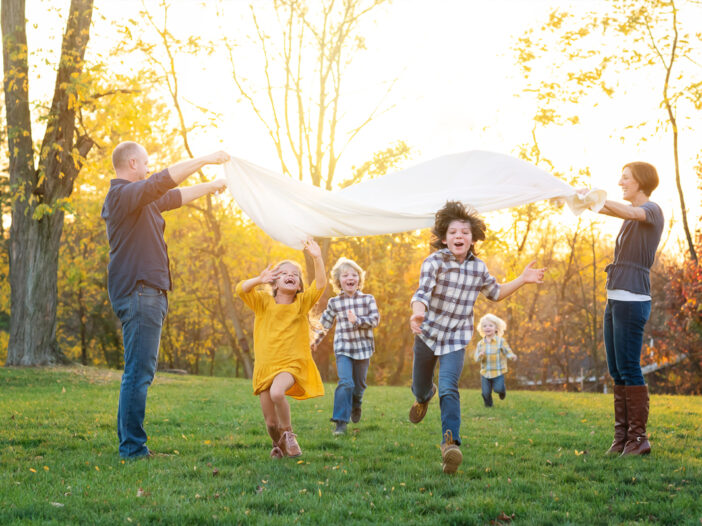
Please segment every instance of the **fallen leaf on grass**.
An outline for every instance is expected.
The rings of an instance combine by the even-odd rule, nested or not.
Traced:
[[[51,502],[50,504],[55,507],[64,507],[64,504],[57,502]]]
[[[510,523],[515,517],[515,516],[514,512],[511,516],[506,514],[502,511],[499,516],[495,519],[490,521],[491,526],[492,525],[501,525],[506,523]]]
[[[150,495],[150,492],[143,490],[141,487],[137,489],[136,497],[145,497]]]
[[[37,471],[33,468],[29,468],[29,471],[33,473],[37,473]]]
[[[264,490],[264,487],[259,485],[257,485],[256,488],[256,492],[257,494],[261,494]]]
[[[214,468],[212,472],[213,476],[217,476],[219,474],[219,470],[216,468]]]
[[[587,454],[587,450],[578,451],[577,448],[574,452],[576,456],[579,456]]]

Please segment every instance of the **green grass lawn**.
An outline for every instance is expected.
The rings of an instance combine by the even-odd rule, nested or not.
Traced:
[[[653,396],[649,426],[653,453],[645,458],[607,458],[602,455],[612,440],[612,401],[609,395],[512,391],[492,409],[484,409],[479,391],[462,391],[462,431],[464,462],[455,476],[442,474],[440,462],[440,420],[438,400],[432,402],[426,419],[416,426],[408,422],[407,413],[413,399],[409,388],[368,387],[361,423],[349,425],[349,435],[334,438],[330,421],[334,385],[327,385],[326,397],[291,403],[294,427],[304,454],[300,459],[269,460],[270,446],[258,403],[248,380],[158,375],[149,395],[146,426],[151,450],[170,454],[145,461],[122,462],[118,457],[115,427],[120,374],[113,371],[78,367],[73,369],[0,369],[0,524],[291,524],[508,524],[621,524],[702,524],[702,397]]]

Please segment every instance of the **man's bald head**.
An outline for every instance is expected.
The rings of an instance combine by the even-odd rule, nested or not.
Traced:
[[[128,168],[128,163],[130,159],[135,159],[146,153],[145,149],[137,143],[132,141],[124,141],[117,146],[113,151],[112,157],[112,161],[115,171],[120,171]]]

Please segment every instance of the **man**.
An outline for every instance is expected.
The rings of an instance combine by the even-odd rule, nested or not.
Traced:
[[[148,387],[152,382],[156,371],[161,329],[168,309],[167,293],[172,289],[167,248],[164,238],[165,222],[160,212],[177,208],[205,195],[223,190],[226,184],[220,179],[180,189],[174,189],[188,177],[207,164],[222,164],[231,158],[227,153],[220,151],[207,156],[178,163],[149,177],[148,154],[140,144],[130,141],[119,144],[114,150],[112,158],[115,175],[105,199],[101,215],[105,221],[110,248],[110,261],[108,267],[108,292],[114,311],[121,321],[124,349],[124,371],[121,384],[118,412],[119,455],[126,460],[153,455],[146,446],[147,437],[143,425]]]

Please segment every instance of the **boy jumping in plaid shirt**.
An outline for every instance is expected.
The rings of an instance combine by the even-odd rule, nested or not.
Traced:
[[[507,364],[505,359],[516,360],[517,356],[512,351],[503,336],[506,328],[506,323],[495,315],[488,313],[481,318],[478,327],[478,331],[483,337],[476,347],[473,360],[481,362],[481,378],[482,396],[484,400],[485,407],[493,407],[492,390],[498,393],[501,400],[505,400],[506,392],[504,375],[507,371]]]
[[[504,300],[526,283],[542,283],[545,269],[532,269],[534,262],[529,263],[519,277],[500,286],[490,274],[484,262],[476,257],[474,243],[485,239],[486,225],[476,213],[468,211],[461,202],[449,201],[436,213],[432,246],[438,250],[425,259],[421,268],[419,286],[411,300],[412,314],[410,321],[411,330],[415,334],[412,391],[416,399],[410,410],[409,418],[412,423],[419,423],[425,416],[429,402],[438,390],[441,410],[442,430],[442,468],[445,473],[454,473],[462,461],[460,431],[460,403],[458,382],[464,363],[465,349],[471,339],[473,331],[473,306],[480,292],[493,301]],[[437,360],[440,364],[438,389],[432,380]]]
[[[336,318],[337,323],[334,339],[334,346],[339,382],[335,392],[333,413],[331,421],[336,423],[335,435],[345,434],[349,417],[354,424],[360,421],[362,400],[366,385],[366,379],[370,358],[374,351],[373,328],[379,324],[379,314],[374,297],[361,291],[366,273],[352,260],[341,257],[331,271],[333,288],[339,295],[330,299],[320,320],[323,330],[317,336],[311,347],[315,351]]]

